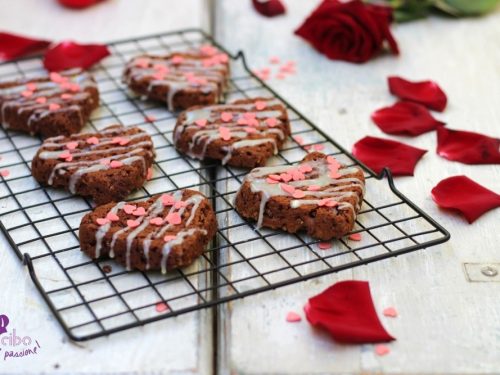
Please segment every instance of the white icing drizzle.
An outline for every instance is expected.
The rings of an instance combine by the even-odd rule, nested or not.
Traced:
[[[51,170],[47,183],[52,186],[57,175],[64,175],[69,173],[68,189],[71,193],[75,194],[77,190],[77,186],[82,177],[90,173],[109,169],[111,168],[110,161],[119,161],[125,165],[130,165],[138,161],[142,168],[143,175],[147,175],[146,155],[150,157],[154,157],[153,145],[151,141],[146,139],[147,135],[144,131],[128,135],[129,128],[121,126],[111,126],[98,133],[79,134],[68,138],[60,136],[46,139],[42,145],[38,153],[38,158],[45,160],[54,159],[58,161]],[[128,143],[122,146],[118,146],[106,148],[107,146],[112,145],[115,138],[120,138],[127,139]],[[87,144],[86,139],[97,136],[101,136],[98,144]],[[72,156],[73,160],[69,161],[65,161],[58,156],[67,151]],[[70,151],[65,147],[68,142],[78,142],[78,148]],[[86,159],[91,155],[97,156],[101,155],[103,156],[90,160]]]
[[[95,254],[95,258],[98,258],[100,256],[100,252],[102,247],[102,241],[106,233],[109,231],[111,224],[110,222],[106,223],[106,224],[99,226],[95,236],[96,240]],[[123,202],[120,202],[114,206],[109,212],[115,214],[117,214],[118,211],[123,208],[123,206],[127,203]]]
[[[170,224],[165,221],[161,226],[150,224],[150,220],[157,217],[162,214],[165,208],[162,201],[161,195],[147,209],[145,215],[133,218],[140,224],[137,227],[131,228],[127,226],[113,233],[109,247],[109,257],[114,258],[114,248],[118,239],[125,235],[126,251],[126,266],[127,270],[131,269],[130,259],[133,242],[137,239],[142,241],[142,246],[146,262],[146,269],[150,269],[149,256],[150,247],[153,240],[157,240],[163,237],[167,232],[171,231],[175,232],[176,225]],[[197,212],[200,204],[205,199],[203,195],[199,194],[195,194],[184,200],[185,206],[178,208],[173,205],[169,207],[168,211],[164,216],[174,213],[178,213],[181,217],[188,208],[189,210],[189,215],[183,224],[183,229],[176,233],[176,238],[164,244],[162,250],[161,267],[162,273],[166,273],[167,260],[170,252],[173,247],[182,243],[186,237],[191,235],[198,231],[206,234],[205,230],[198,228],[189,228],[189,227]],[[101,226],[96,233],[96,244],[101,248],[102,239],[108,232],[110,228],[110,223]],[[127,202],[121,202],[111,208],[110,212],[117,213]],[[174,192],[173,197],[177,203],[182,200],[183,190]],[[144,238],[140,238],[146,228],[152,229]]]
[[[226,154],[222,160],[222,164],[227,164],[233,156],[235,150],[245,147],[255,146],[267,143],[271,143],[274,150],[274,154],[277,154],[278,148],[277,139],[284,140],[286,135],[279,119],[284,113],[279,110],[257,110],[254,102],[250,103],[215,105],[197,109],[185,111],[185,120],[177,126],[174,131],[174,143],[177,143],[184,132],[195,129],[196,131],[190,141],[187,153],[190,157],[201,160],[205,158],[208,146],[214,141],[221,138],[219,130],[221,126],[228,128],[231,139],[228,141],[232,143],[225,147]],[[245,124],[238,124],[239,120],[245,118],[245,114],[249,112],[255,113],[255,118],[258,122],[254,132],[249,133],[244,130]],[[215,123],[220,117],[222,112],[232,113],[232,121]],[[267,108],[281,103],[275,99],[259,99],[267,102]],[[277,119],[275,127],[271,127],[264,121],[269,118]],[[207,124],[202,127],[198,126],[195,122],[202,119],[207,120]],[[201,150],[195,151],[201,144]]]
[[[215,92],[220,101],[224,90],[227,84],[227,77],[229,68],[227,55],[215,50],[209,54],[205,54],[197,50],[166,56],[154,56],[150,55],[138,56],[128,63],[123,78],[124,82],[130,85],[133,82],[139,82],[149,79],[148,94],[157,86],[168,86],[168,90],[166,100],[167,106],[170,111],[174,111],[174,97],[181,91],[186,90],[190,91],[194,88],[206,94]],[[173,62],[176,57],[181,57],[180,61]],[[141,63],[138,64],[139,59]]]
[[[92,95],[86,89],[92,87],[96,88],[96,83],[89,74],[78,69],[73,69],[59,73],[66,80],[68,84],[74,84],[79,86],[78,91],[72,91],[70,88],[61,86],[61,84],[51,81],[48,77],[36,78],[0,85],[0,118],[5,129],[11,127],[5,118],[7,109],[14,106],[17,110],[17,115],[20,116],[26,112],[30,113],[26,124],[31,131],[36,123],[51,114],[55,113],[76,112],[80,121],[80,126],[84,126],[84,119],[81,106],[75,103],[87,100],[92,104]],[[61,107],[57,109],[49,109],[51,104],[56,104]],[[62,94],[69,94],[72,96],[66,100],[61,97]],[[33,91],[27,89],[29,84],[34,84],[35,88]],[[23,96],[24,91],[30,91],[33,93],[29,96]],[[41,98],[46,98],[45,102],[37,102]],[[68,102],[72,103],[68,107]]]
[[[345,177],[353,174],[359,171],[357,167],[343,168],[338,169],[339,178],[330,178],[328,166],[326,159],[319,160],[306,162],[293,166],[281,166],[257,168],[251,171],[245,178],[243,182],[249,182],[252,193],[260,193],[261,197],[258,217],[257,220],[257,227],[261,227],[264,219],[266,205],[270,198],[277,196],[283,196],[292,197],[282,189],[279,183],[271,184],[266,181],[267,177],[272,174],[276,174],[287,173],[292,170],[296,170],[301,165],[306,164],[313,168],[311,172],[304,173],[305,179],[296,181],[292,180],[286,183],[305,192],[305,197],[300,199],[291,199],[290,204],[291,209],[295,209],[302,205],[317,205],[321,199],[330,198],[338,202],[338,206],[330,208],[336,210],[342,210],[346,209],[351,210],[354,216],[359,209],[361,203],[360,196],[352,189],[358,189],[362,191],[361,198],[364,194],[365,190],[364,182],[354,177]],[[319,186],[321,190],[315,191],[308,191],[307,188],[313,185]],[[356,202],[354,206],[345,199],[350,197],[354,197]]]

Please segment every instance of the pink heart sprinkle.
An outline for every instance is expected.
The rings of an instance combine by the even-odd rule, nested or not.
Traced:
[[[327,200],[325,204],[328,207],[336,207],[338,204],[338,202],[330,198],[327,198]]]
[[[60,109],[62,107],[59,104],[55,103],[50,103],[49,106],[49,110],[52,111],[56,111]]]
[[[169,310],[169,308],[167,304],[162,302],[155,304],[155,310],[160,313],[165,311]]]
[[[331,178],[336,179],[340,178],[341,176],[341,174],[337,172],[330,172],[329,175]]]
[[[32,96],[33,94],[33,92],[28,90],[24,91],[20,94],[24,97],[27,98]]]
[[[260,111],[261,110],[265,109],[267,107],[267,103],[264,101],[256,101],[255,104],[256,109]]]
[[[293,178],[291,174],[287,173],[282,173],[281,175],[280,173],[280,178],[285,182],[289,182]]]
[[[231,134],[229,128],[221,126],[220,128],[219,126],[219,132],[222,139],[227,141],[231,139]]]
[[[274,174],[272,174],[268,176],[270,178],[277,181],[280,181],[281,179],[280,175]]]
[[[292,177],[294,181],[304,180],[305,179],[305,175],[301,172],[298,170],[293,170],[291,173]]]
[[[280,58],[276,56],[274,56],[270,58],[269,62],[272,64],[279,64],[280,62]]]
[[[347,237],[351,240],[356,241],[361,241],[362,238],[361,233],[354,233],[350,235]]]
[[[222,112],[220,117],[223,122],[228,122],[232,120],[233,119],[233,115],[231,113],[227,112]]]
[[[301,316],[294,312],[290,311],[291,312],[288,312],[286,317],[286,321],[292,323],[300,322],[302,320]]]
[[[104,225],[110,222],[109,221],[107,218],[97,218],[96,221],[97,224],[100,225]]]
[[[10,172],[9,170],[5,169],[4,169],[0,171],[0,175],[3,177],[5,177],[9,176]]]
[[[56,83],[62,82],[64,80],[62,76],[59,73],[55,72],[51,72],[49,76],[51,81],[55,82]]]
[[[302,145],[304,143],[304,139],[300,136],[296,135],[298,136],[293,136],[292,138],[300,145]]]
[[[163,225],[163,219],[160,217],[156,217],[151,219],[150,220],[149,222],[154,225],[160,226]]]
[[[327,250],[332,248],[332,244],[329,242],[322,242],[318,243],[318,245],[319,249],[323,250]]]
[[[300,172],[305,173],[311,172],[313,170],[311,166],[308,164],[300,164],[298,168]]]
[[[69,100],[73,98],[73,95],[65,93],[66,94],[62,94],[61,97],[61,99],[65,100]]]
[[[340,165],[338,161],[334,157],[329,155],[326,159],[328,163],[334,165],[338,165],[338,166]]]
[[[246,132],[250,134],[251,133],[255,133],[258,131],[255,128],[251,127],[246,127],[244,128],[245,132]]]
[[[86,141],[88,144],[92,144],[95,145],[99,144],[99,139],[97,137],[93,136],[88,138],[87,137]]]
[[[149,59],[145,58],[138,58],[134,60],[133,64],[138,67],[143,68],[147,68],[149,65]]]
[[[375,353],[380,356],[383,356],[389,353],[390,351],[390,349],[385,345],[381,344],[377,344],[376,346],[375,344]]]
[[[305,192],[301,190],[298,189],[294,191],[292,196],[297,199],[304,198],[305,196]]]
[[[272,184],[277,184],[280,182],[271,178],[267,177],[266,180],[267,183]]]
[[[106,215],[106,219],[108,219],[110,221],[118,221],[119,219],[118,215],[114,214],[116,213],[110,212]]]
[[[319,191],[321,188],[321,186],[317,185],[311,185],[306,189],[309,191]]]
[[[127,144],[131,141],[130,140],[129,138],[120,137],[116,137],[112,139],[111,143],[116,144],[122,145],[122,146]]]
[[[66,148],[69,150],[73,150],[77,148],[79,144],[77,141],[71,141],[73,142],[69,142],[66,144]]]
[[[287,184],[282,184],[284,183],[280,184],[280,188],[285,192],[289,193],[290,195],[294,194],[295,190],[296,189],[292,186]]]
[[[207,123],[207,119],[197,119],[195,122],[196,125],[200,127],[205,127]]]
[[[130,228],[135,228],[139,226],[140,224],[141,223],[137,220],[127,220],[127,226]]]
[[[180,213],[174,212],[176,213],[169,213],[166,218],[167,222],[172,225],[177,225],[181,223],[182,222],[181,217],[179,214]]]
[[[163,239],[164,239],[165,242],[168,242],[175,239],[176,237],[176,235],[165,235]]]
[[[125,204],[123,207],[123,209],[127,214],[131,214],[138,208],[134,205]]]
[[[75,92],[79,92],[81,89],[80,85],[76,83],[71,83],[69,86],[70,91]]]
[[[389,317],[396,317],[399,315],[394,307],[389,307],[383,310],[383,315]]]
[[[67,151],[65,151],[58,155],[59,160],[60,159],[63,159],[67,161],[71,161],[73,158],[71,154]]]
[[[282,80],[286,78],[286,75],[282,73],[280,73],[276,75],[276,79]]]
[[[155,122],[158,119],[154,116],[150,115],[146,116],[145,117],[145,121],[149,123]]]
[[[110,159],[102,159],[100,162],[100,164],[105,165],[106,165],[106,166],[110,164]]]
[[[322,144],[317,144],[313,145],[313,147],[316,151],[320,151],[324,150],[325,146]]]
[[[45,97],[40,97],[35,100],[37,102],[35,103],[41,104],[45,104],[47,102],[47,98]]]
[[[242,117],[238,119],[237,122],[238,125],[248,125],[248,120]]]
[[[153,170],[152,168],[148,168],[146,176],[146,180],[148,181],[152,179],[153,175]]]
[[[184,58],[181,56],[174,56],[171,61],[173,62],[171,63],[178,65],[176,64],[180,64],[184,62]]]
[[[175,200],[173,196],[169,194],[163,194],[161,197],[163,205],[166,206],[172,206],[175,202]]]
[[[131,213],[135,216],[142,216],[146,214],[146,212],[144,208],[145,207],[139,207],[134,211]]]
[[[246,112],[242,114],[243,118],[245,118],[247,120],[252,120],[256,118],[256,113],[252,112]]]
[[[187,202],[183,201],[177,201],[176,203],[175,201],[174,208],[179,209],[187,206],[188,204]]]
[[[265,121],[266,124],[270,127],[274,127],[276,126],[278,121],[277,120],[276,118],[272,117],[271,118],[267,118]]]
[[[121,161],[117,160],[112,160],[110,163],[111,168],[119,168],[123,166],[124,165]]]
[[[26,83],[26,88],[30,91],[36,91],[37,89],[37,84],[35,83],[31,82],[27,84]]]

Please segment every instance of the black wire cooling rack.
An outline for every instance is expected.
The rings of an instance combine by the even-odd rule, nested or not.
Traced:
[[[93,69],[101,94],[101,107],[93,115],[85,130],[96,130],[115,123],[139,126],[152,136],[157,153],[153,178],[129,200],[183,188],[198,189],[210,197],[216,211],[219,227],[216,238],[200,259],[189,267],[162,275],[158,273],[130,272],[110,260],[91,261],[79,250],[78,229],[81,218],[92,208],[92,201],[58,190],[39,186],[30,174],[30,163],[41,142],[38,138],[0,129],[0,169],[9,169],[10,175],[0,180],[0,225],[14,251],[27,266],[34,284],[69,337],[76,341],[87,340],[309,279],[442,243],[449,239],[449,233],[397,190],[388,171],[378,176],[364,166],[285,101],[250,71],[241,52],[231,58],[232,72],[227,100],[256,96],[277,97],[287,106],[294,136],[301,136],[305,141],[301,145],[291,138],[280,153],[270,161],[270,165],[289,164],[300,161],[307,153],[308,146],[322,144],[326,153],[332,155],[347,165],[360,165],[365,171],[367,192],[353,232],[362,233],[362,241],[356,242],[346,239],[334,241],[331,250],[319,250],[316,240],[302,234],[292,235],[266,229],[257,229],[254,224],[241,219],[234,209],[233,198],[247,171],[214,163],[200,163],[177,153],[172,144],[172,133],[176,118],[162,104],[142,101],[122,84],[121,75],[125,62],[139,53],[165,53],[211,43],[223,48],[202,31],[190,29],[117,42],[109,44],[112,54]],[[0,65],[0,80],[36,76],[43,72],[41,58],[34,57]],[[159,312],[158,304],[169,307]]]

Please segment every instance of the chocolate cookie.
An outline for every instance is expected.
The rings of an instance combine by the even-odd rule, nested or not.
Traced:
[[[297,166],[282,166],[258,168],[251,171],[245,178],[237,194],[235,203],[236,209],[242,217],[256,220],[259,227],[263,226],[275,229],[279,228],[291,233],[305,230],[310,236],[323,240],[342,237],[351,231],[364,194],[364,176],[362,170],[357,167],[345,167],[339,164],[335,158],[316,152],[306,156]]]
[[[136,127],[125,127],[118,125],[113,125],[99,132],[73,135],[68,137],[60,136],[46,139],[43,143],[32,161],[32,174],[39,183],[55,187],[63,187],[75,194],[92,197],[97,204],[101,204],[123,199],[133,190],[143,185],[154,158],[154,150],[152,140],[147,133]]]
[[[93,211],[84,216],[81,222],[79,230],[80,245],[83,252],[93,259],[109,256],[128,269],[151,270],[161,270],[163,274],[168,270],[189,265],[203,252],[206,246],[216,233],[217,228],[216,217],[209,201],[204,195],[196,191],[187,189],[177,191],[172,194],[157,195],[144,201],[114,203],[96,207]]]
[[[214,159],[221,160],[223,164],[234,166],[251,168],[264,165],[269,158],[277,153],[282,147],[286,137],[290,135],[290,125],[285,107],[276,99],[254,98],[237,100],[229,104],[204,107],[197,106],[184,111],[179,115],[174,131],[174,144],[179,151],[197,159]]]
[[[229,70],[229,57],[212,46],[206,45],[198,49],[185,52],[179,52],[164,56],[144,55],[133,58],[127,65],[123,75],[123,81],[134,91],[149,99],[165,101],[170,111],[184,109],[196,105],[208,105],[218,103],[221,99],[228,80]]]
[[[24,79],[11,82],[0,83],[0,121],[5,129],[15,130],[45,137],[78,133],[86,123],[92,111],[99,106],[99,94],[96,83],[91,75],[78,69],[74,69],[58,73],[52,72],[49,76],[31,79]]]

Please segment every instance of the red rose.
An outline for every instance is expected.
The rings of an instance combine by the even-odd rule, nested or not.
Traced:
[[[324,0],[320,5],[295,32],[295,33],[311,43],[318,51],[324,54],[329,58],[359,63],[366,62],[382,49],[384,41],[388,42],[393,54],[399,54],[398,46],[389,29],[389,25],[392,20],[392,12],[390,8],[371,4],[365,4],[359,0],[344,2],[337,0]]]

